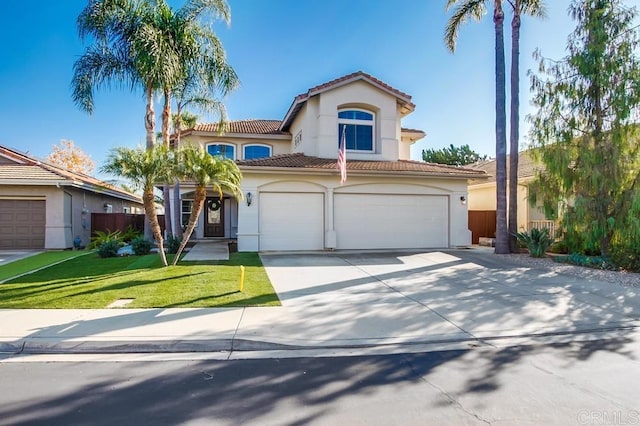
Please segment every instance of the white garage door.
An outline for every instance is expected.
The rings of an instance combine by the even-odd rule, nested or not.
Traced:
[[[0,200],[0,249],[40,249],[44,248],[45,240],[45,225],[46,203],[44,200]]]
[[[323,249],[324,220],[324,198],[322,193],[260,193],[260,251],[277,250],[318,250]]]
[[[413,195],[335,194],[335,228],[337,235],[337,245],[339,249],[376,249],[399,248],[440,248],[448,246],[448,196]]]

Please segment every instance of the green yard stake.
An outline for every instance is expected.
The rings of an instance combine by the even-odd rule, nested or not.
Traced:
[[[243,292],[244,286],[245,268],[242,264],[240,267],[240,292]]]

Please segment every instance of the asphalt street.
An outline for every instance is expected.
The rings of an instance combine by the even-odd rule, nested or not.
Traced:
[[[6,358],[0,361],[0,424],[97,425],[161,424],[218,425],[458,425],[462,424],[627,425],[640,424],[640,361],[640,347],[635,339],[621,337],[616,339],[533,346],[478,348],[422,353],[375,356],[218,360],[214,354],[180,354],[125,356],[49,356],[37,355]]]

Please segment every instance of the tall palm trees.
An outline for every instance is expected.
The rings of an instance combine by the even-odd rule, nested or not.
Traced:
[[[512,42],[511,47],[510,101],[510,146],[509,167],[510,171],[509,176],[509,206],[508,221],[509,245],[511,252],[517,252],[517,242],[516,233],[518,232],[517,221],[518,188],[519,146],[519,95],[520,77],[519,72],[520,36],[521,18],[522,14],[528,15],[540,18],[545,17],[546,11],[542,0],[512,0],[513,14],[511,25],[512,30],[511,37]]]
[[[162,116],[162,138],[165,146],[169,146],[172,92],[184,84],[185,80],[197,76],[201,82],[219,90],[224,95],[237,86],[237,75],[227,63],[224,49],[210,26],[202,24],[202,18],[211,17],[229,22],[231,13],[225,0],[187,0],[182,8],[175,11],[163,0],[90,0],[76,22],[82,39],[90,38],[95,43],[75,62],[72,84],[74,102],[89,113],[93,111],[93,90],[112,84],[143,88],[146,99],[145,126],[147,150],[155,145],[155,124],[154,95],[159,91],[164,97]],[[166,216],[167,229],[171,232],[171,216],[168,186],[165,186]]]
[[[506,212],[506,121],[505,98],[506,94],[504,42],[503,28],[504,24],[504,13],[502,7],[502,0],[493,0],[494,6],[493,16],[495,36],[495,101],[496,119],[495,123],[496,139],[496,164],[497,208],[496,241],[495,252],[501,254],[509,252]],[[447,0],[446,9],[457,6],[447,24],[445,32],[445,42],[450,51],[454,51],[460,26],[470,18],[477,20],[481,19],[486,12],[486,4],[488,0]]]
[[[222,198],[224,190],[233,195],[238,199],[242,199],[242,194],[240,186],[241,173],[234,161],[210,155],[204,148],[189,147],[183,149],[179,152],[178,171],[180,178],[193,181],[196,186],[192,210],[191,210],[188,224],[178,251],[173,261],[173,265],[176,264],[194,229],[205,202],[207,194],[207,188],[211,187]]]
[[[517,173],[519,110],[519,38],[521,14],[525,13],[535,16],[541,16],[545,13],[542,8],[542,0],[508,0],[514,11],[512,26],[511,104],[511,121],[510,144],[511,155],[509,223],[509,229],[507,225],[507,205],[506,190],[507,184],[506,161],[506,92],[504,38],[503,30],[504,22],[503,0],[493,0],[493,16],[495,36],[495,50],[496,128],[496,189],[497,204],[496,243],[495,252],[499,254],[508,253],[510,249],[510,241],[509,232],[517,232]],[[446,6],[448,10],[455,7],[445,29],[445,43],[452,53],[455,49],[460,26],[469,19],[480,20],[485,14],[488,0],[447,0]]]

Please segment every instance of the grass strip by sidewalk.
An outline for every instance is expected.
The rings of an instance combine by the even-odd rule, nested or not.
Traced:
[[[50,251],[38,254],[14,261],[4,265],[0,266],[0,281],[33,271],[46,266],[72,258],[77,256],[81,256],[87,253],[86,251],[74,251],[66,250],[64,251]]]
[[[209,262],[182,262],[175,266],[162,268],[157,254],[103,259],[92,253],[0,284],[0,308],[105,308],[117,299],[135,299],[126,308],[212,307],[267,306],[281,305],[257,253],[232,253],[229,261]],[[246,267],[244,292],[239,292],[240,264]]]

